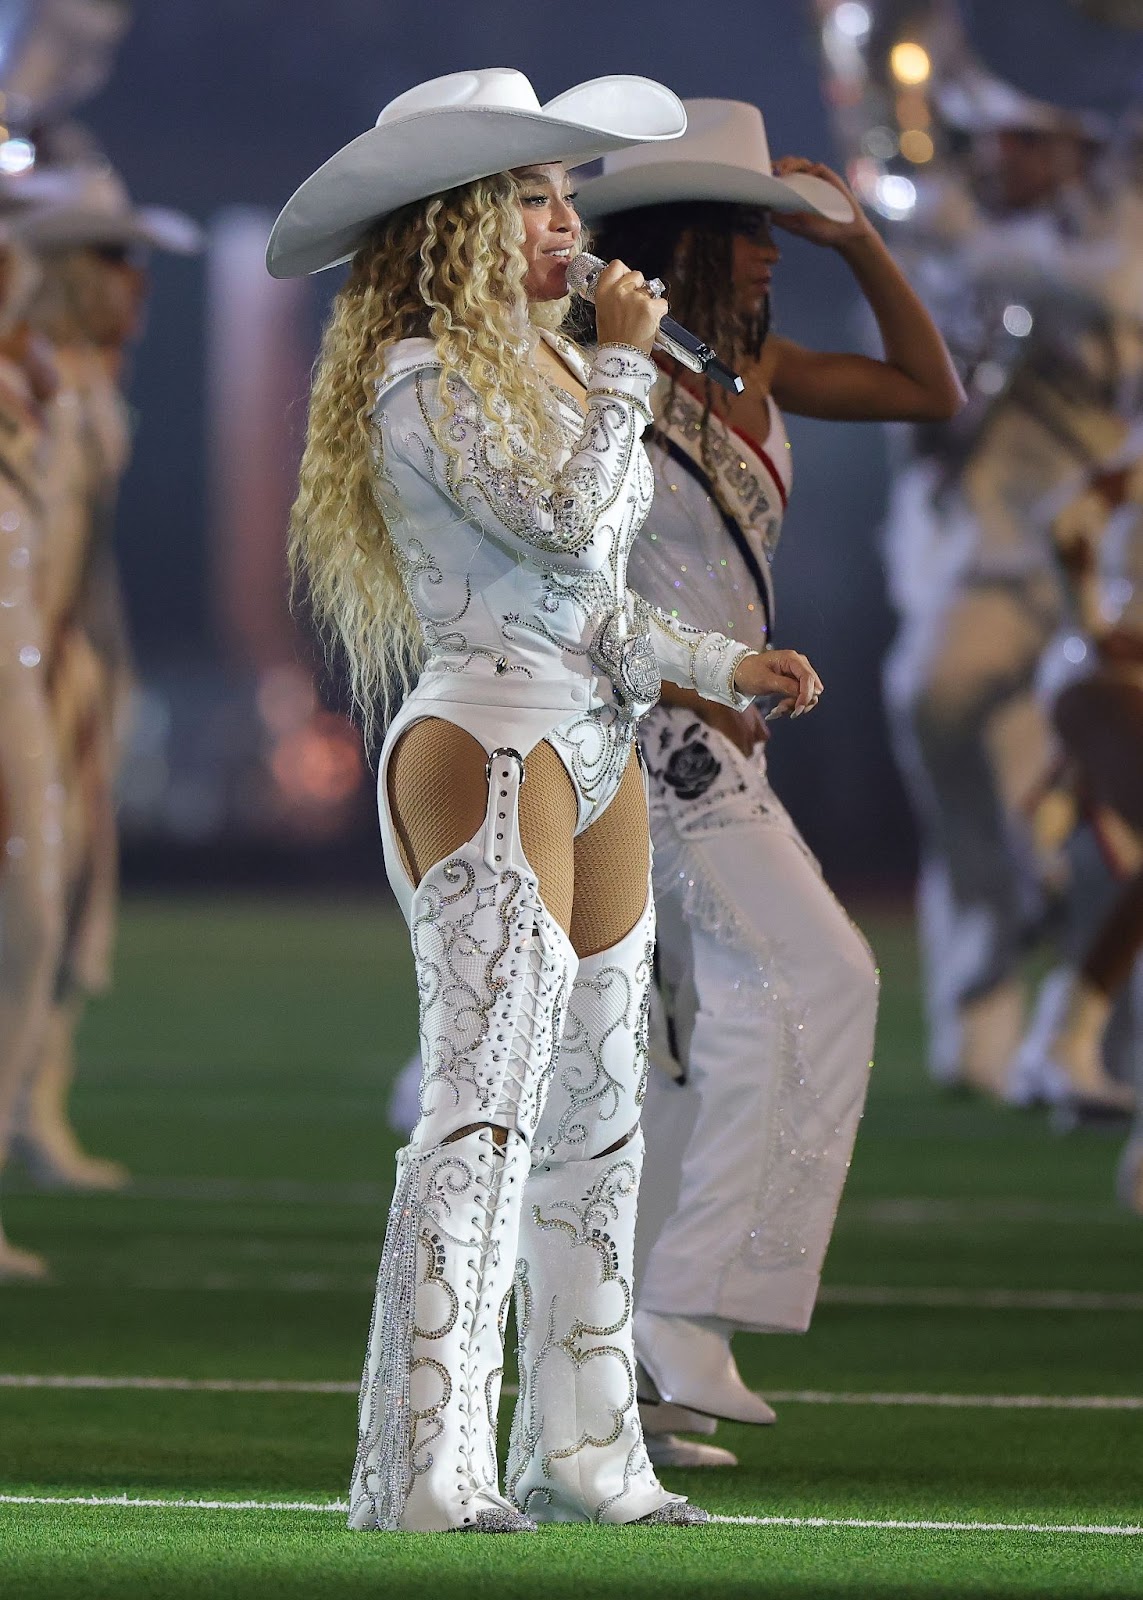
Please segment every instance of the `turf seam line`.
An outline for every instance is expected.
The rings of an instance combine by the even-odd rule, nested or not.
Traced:
[[[1066,1396],[900,1392],[878,1391],[766,1390],[768,1400],[784,1404],[830,1405],[884,1407],[926,1407],[952,1409],[1044,1410],[1130,1412],[1143,1411],[1143,1396],[1074,1395]],[[0,1389],[33,1390],[67,1390],[358,1396],[360,1384],[350,1381],[228,1379],[119,1375],[0,1374]],[[517,1391],[510,1384],[502,1390],[507,1397]]]
[[[925,1519],[886,1519],[773,1516],[714,1516],[711,1522],[725,1526],[853,1529],[857,1530],[986,1533],[993,1532],[1137,1537],[1143,1535],[1143,1525],[978,1522]],[[238,1501],[179,1498],[166,1499],[129,1496],[45,1496],[0,1494],[0,1505],[23,1506],[67,1506],[107,1508],[284,1512],[289,1511],[344,1514],[349,1510],[347,1501]]]

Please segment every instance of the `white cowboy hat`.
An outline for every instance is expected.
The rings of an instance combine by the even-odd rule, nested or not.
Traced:
[[[936,89],[934,101],[939,117],[950,128],[973,136],[1004,132],[1065,133],[1099,142],[1106,141],[1112,132],[1107,120],[1094,113],[1071,110],[1027,95],[1013,85],[976,66],[969,66]]]
[[[385,105],[375,126],[351,141],[306,180],[282,209],[269,238],[266,266],[279,279],[314,272],[352,258],[372,224],[403,205],[493,174],[526,165],[555,162],[581,163],[622,146],[677,138],[687,125],[680,99],[661,84],[635,75],[605,76],[577,85],[541,106],[529,79],[514,69],[494,68],[449,74],[418,85]]]
[[[182,213],[161,207],[135,207],[121,179],[107,164],[58,170],[59,177],[69,185],[57,203],[40,203],[17,223],[20,238],[37,250],[59,250],[88,247],[115,246],[155,248],[178,254],[193,254],[202,248],[202,232],[197,223]],[[43,177],[53,173],[53,168],[44,168]]]
[[[691,99],[683,102],[688,117],[686,133],[668,147],[648,146],[604,156],[599,176],[583,177],[579,185],[579,209],[588,220],[631,209],[680,201],[720,201],[790,212],[810,212],[838,222],[852,221],[853,209],[844,195],[825,180],[803,173],[780,178],[773,174],[764,122],[759,108],[748,103],[719,99]]]

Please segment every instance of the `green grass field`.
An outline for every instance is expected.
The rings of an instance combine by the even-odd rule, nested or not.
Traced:
[[[416,1039],[404,929],[386,910],[359,903],[137,902],[125,914],[116,993],[93,1009],[84,1028],[76,1118],[91,1148],[129,1161],[140,1181],[121,1197],[35,1196],[15,1183],[3,1210],[11,1236],[48,1254],[56,1271],[50,1286],[0,1289],[0,1593],[5,1600],[407,1596],[773,1595],[778,1596],[1141,1596],[1143,1585],[1143,1224],[1114,1210],[1110,1195],[1117,1142],[1093,1133],[1056,1138],[1041,1118],[938,1095],[922,1074],[915,956],[904,919],[866,919],[884,971],[884,1003],[875,1082],[812,1331],[805,1337],[740,1338],[741,1367],[781,1413],[776,1429],[720,1428],[743,1463],[737,1472],[664,1476],[727,1521],[698,1531],[552,1528],[518,1539],[349,1534],[333,1505],[345,1492],[354,1443],[354,1402],[395,1144],[383,1121],[388,1083]]]

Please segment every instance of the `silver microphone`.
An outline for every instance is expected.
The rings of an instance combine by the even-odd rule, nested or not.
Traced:
[[[739,394],[744,391],[744,381],[721,362],[711,347],[668,316],[664,316],[653,344],[694,372],[708,376],[732,393]],[[570,290],[590,303],[594,303],[597,282],[608,263],[590,253],[584,252],[572,259],[567,272],[567,282]],[[659,278],[647,282],[646,289],[656,298],[665,294],[665,286]]]

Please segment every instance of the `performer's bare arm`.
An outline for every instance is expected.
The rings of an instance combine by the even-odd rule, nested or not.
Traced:
[[[844,181],[828,167],[799,158],[785,158],[774,165],[776,174],[807,173],[833,184],[850,199],[855,216],[843,224],[809,213],[772,213],[772,224],[818,245],[835,248],[848,263],[876,319],[885,352],[881,360],[855,353],[814,351],[775,335],[768,342],[762,359],[768,369],[770,391],[782,410],[825,419],[935,421],[950,419],[965,402],[964,392],[940,332]]]

